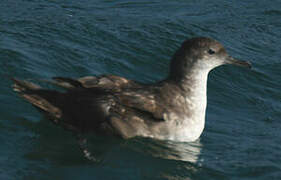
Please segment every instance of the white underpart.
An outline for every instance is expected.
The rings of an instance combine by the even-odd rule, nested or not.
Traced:
[[[181,117],[174,115],[175,117],[173,118],[183,118],[178,122],[174,121],[170,121],[171,124],[168,126],[173,127],[175,127],[171,129],[168,139],[176,141],[182,141],[187,142],[194,141],[199,138],[203,131],[205,124],[205,117],[207,102],[207,85],[208,71],[204,72],[201,72],[197,74],[196,80],[190,94],[187,96],[185,98],[186,105],[191,114]]]
[[[188,110],[188,114],[177,114],[173,112],[165,113],[163,118],[167,121],[162,125],[168,129],[168,133],[164,134],[160,133],[158,134],[148,135],[151,137],[164,140],[170,140],[182,142],[189,142],[194,141],[199,138],[202,133],[204,129],[205,123],[205,118],[207,103],[207,85],[208,73],[214,68],[218,66],[223,64],[220,59],[214,59],[210,61],[201,61],[205,63],[198,64],[193,68],[191,72],[193,85],[191,86],[187,83],[185,88],[189,89],[191,93],[185,95],[185,105]],[[212,62],[212,64],[209,63]]]

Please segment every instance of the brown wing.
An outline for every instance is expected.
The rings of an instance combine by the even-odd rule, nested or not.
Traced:
[[[157,87],[151,87],[150,85],[146,85],[138,83],[132,80],[129,80],[125,78],[113,75],[106,75],[97,77],[93,76],[88,76],[77,79],[78,80],[67,78],[62,77],[58,77],[52,78],[55,80],[55,84],[68,89],[83,88],[90,89],[95,88],[104,89],[109,91],[114,94],[116,98],[118,103],[125,108],[117,110],[122,114],[126,114],[126,112],[122,112],[129,108],[133,109],[136,111],[140,111],[143,113],[149,113],[151,117],[158,121],[163,120],[163,112],[164,110],[158,102]]]
[[[132,108],[136,110],[143,111],[143,113],[151,113],[151,116],[157,120],[162,120],[163,118],[163,112],[164,110],[158,100],[159,96],[158,98],[157,90],[152,89],[152,91],[149,86],[148,88],[134,89],[135,90],[130,89],[122,91],[118,97],[120,103],[125,106]]]
[[[160,108],[162,107],[157,105],[157,95],[152,92],[154,91],[147,91],[148,88],[135,89],[132,92],[132,89],[127,89],[121,92],[116,94],[115,99],[116,104],[115,104],[110,107],[110,114],[109,121],[111,125],[114,129],[116,133],[120,135],[124,138],[130,138],[136,136],[138,136],[140,132],[142,133],[149,134],[151,128],[153,128],[153,124],[158,123],[163,120],[163,113],[164,109]]]
[[[125,78],[113,75],[105,75],[103,76],[97,76],[99,77],[93,76],[88,76],[77,79],[74,79],[62,77],[54,77],[53,79],[53,83],[59,86],[69,89],[77,88],[81,87],[86,88],[94,88],[109,89],[115,92],[125,88],[137,88],[141,86],[137,83],[131,80],[125,79]]]
[[[59,124],[70,130],[81,131],[87,131],[93,129],[108,129],[126,138],[135,136],[138,131],[145,131],[150,128],[152,124],[163,120],[163,109],[158,102],[158,87],[148,85],[138,84],[130,80],[115,76],[104,76],[102,77],[85,77],[77,80],[66,78],[54,78],[56,84],[70,90],[66,92],[61,92],[47,89],[43,89],[39,86],[27,81],[21,81],[14,78],[14,88],[19,94],[33,105],[47,113],[52,119],[54,123]]]
[[[152,113],[151,115],[155,118],[159,120],[163,118],[161,109],[157,103],[157,89],[153,89],[148,85],[140,84],[132,80],[129,80],[125,78],[113,75],[105,75],[103,76],[97,76],[99,77],[92,76],[88,76],[80,78],[76,80],[71,78],[57,77],[53,78],[56,85],[69,89],[80,88],[99,88],[109,90],[114,93],[119,102],[125,107],[129,107],[138,110],[143,111],[148,113]]]

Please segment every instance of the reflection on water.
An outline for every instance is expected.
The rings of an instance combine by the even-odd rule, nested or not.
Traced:
[[[194,163],[198,163],[199,161],[199,156],[201,152],[202,144],[200,143],[200,139],[196,141],[188,143],[170,142],[172,141],[167,142],[167,147],[169,147],[170,155],[166,157],[169,159],[172,159],[186,161]]]
[[[201,160],[199,158],[202,147],[202,144],[200,143],[200,139],[199,139],[194,142],[188,142],[190,143],[184,142],[162,141],[155,140],[149,139],[144,139],[136,138],[127,143],[130,147],[131,148],[139,152],[143,152],[143,153],[151,155],[151,156],[166,159],[185,161],[193,163],[200,163]]]

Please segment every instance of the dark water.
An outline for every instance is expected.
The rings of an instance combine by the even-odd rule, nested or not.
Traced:
[[[0,0],[0,73],[1,79],[0,92],[0,180],[21,179],[35,180],[60,179],[72,180],[77,179],[208,179],[281,179],[281,91],[281,9],[280,0],[240,1],[179,0],[147,1],[142,0],[132,1],[107,1],[71,0],[67,1],[37,0]],[[114,74],[144,82],[153,82],[167,76],[170,57],[184,39],[196,36],[210,36],[222,42],[232,56],[251,61],[255,69],[249,71],[241,68],[226,66],[218,68],[210,73],[208,84],[208,105],[205,131],[198,141],[191,143],[162,142],[138,138],[126,141],[93,137],[91,141],[91,148],[103,160],[99,163],[91,163],[84,158],[71,134],[50,123],[36,110],[13,93],[10,87],[11,83],[8,77],[13,76],[23,78],[50,78],[54,76],[78,77],[87,75]]]

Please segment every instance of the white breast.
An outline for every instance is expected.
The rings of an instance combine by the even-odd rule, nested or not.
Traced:
[[[138,133],[142,136],[165,140],[170,140],[182,142],[189,142],[194,141],[199,138],[203,131],[205,124],[205,115],[207,103],[207,87],[208,69],[200,69],[201,73],[194,71],[194,73],[191,80],[189,75],[189,77],[185,79],[189,78],[190,82],[186,82],[186,86],[182,86],[185,90],[186,94],[182,96],[181,94],[173,100],[179,101],[176,104],[174,109],[169,110],[163,114],[164,122],[158,123],[152,127],[148,127],[149,131]],[[175,107],[180,106],[177,108]]]
[[[183,142],[189,142],[194,141],[199,138],[202,133],[204,129],[205,123],[205,115],[207,103],[207,84],[208,70],[204,73],[198,73],[195,81],[192,87],[185,87],[188,88],[192,88],[186,96],[185,99],[185,104],[186,114],[182,113],[183,114],[178,114],[171,112],[164,114],[164,119],[166,119],[166,125],[169,132],[165,135],[159,135],[158,138],[161,139],[166,139]]]

